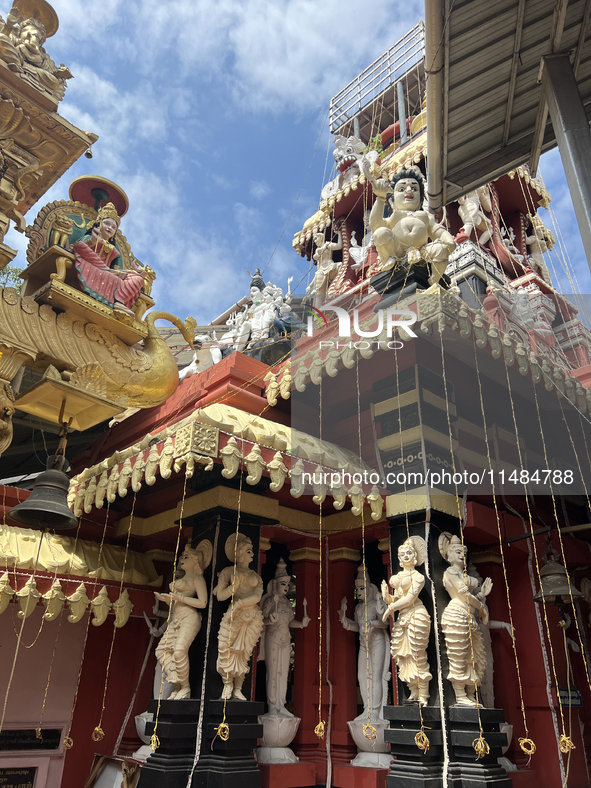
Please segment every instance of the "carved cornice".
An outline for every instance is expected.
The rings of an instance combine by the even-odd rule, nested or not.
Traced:
[[[294,563],[306,560],[311,561],[319,562],[320,558],[320,550],[317,548],[306,546],[290,552],[289,559]]]
[[[358,564],[361,560],[361,555],[360,551],[346,547],[340,547],[329,551],[329,560],[332,561],[345,560]]]

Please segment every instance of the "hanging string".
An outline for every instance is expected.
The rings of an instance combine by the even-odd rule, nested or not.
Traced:
[[[117,629],[113,621],[113,633],[107,663],[100,718],[91,735],[92,740],[96,742],[100,741],[104,738],[105,734],[102,728],[102,722],[105,709],[110,668]],[[127,532],[126,544],[123,565],[121,572],[121,579],[119,589],[119,598],[121,598],[128,555],[130,539],[137,493],[134,493]]]
[[[319,599],[318,610],[319,632],[319,645],[318,668],[319,678],[318,701],[318,722],[313,731],[320,740],[325,736],[326,723],[322,718],[322,635],[323,629],[322,612],[323,591],[322,564],[322,518],[323,512],[321,495],[320,497],[319,508]],[[322,442],[322,382],[323,376],[320,376],[319,387],[319,441]]]
[[[186,495],[187,475],[187,469],[186,467],[183,483],[183,488],[176,542],[174,554],[173,571],[173,575],[171,585],[174,588],[178,566],[178,556],[183,525],[184,507]],[[154,727],[150,743],[150,747],[153,752],[161,745],[157,733],[164,685],[166,678],[163,669],[161,678],[161,682],[158,696],[156,713],[154,717]],[[164,636],[164,650],[166,648],[168,641],[170,627],[169,626],[174,604],[172,598],[167,615],[166,626],[166,630]]]

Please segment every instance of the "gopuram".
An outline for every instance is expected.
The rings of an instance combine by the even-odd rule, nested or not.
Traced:
[[[6,266],[17,254],[2,241],[12,221],[28,238],[22,290],[0,289],[2,525],[0,531],[0,784],[46,788],[314,788],[585,788],[591,754],[591,564],[590,555],[591,335],[584,301],[557,288],[558,239],[539,216],[552,197],[525,164],[468,191],[434,215],[428,207],[426,69],[422,23],[392,48],[404,68],[392,71],[378,97],[346,108],[349,87],[333,99],[334,173],[318,195],[318,208],[293,238],[294,264],[309,264],[308,286],[300,292],[258,268],[244,276],[244,297],[208,326],[158,310],[151,289],[160,271],[138,261],[124,232],[134,204],[108,174],[76,177],[61,198],[42,205],[45,193],[97,140],[56,113],[72,72],[51,60],[43,45],[58,29],[57,15],[45,0],[17,0],[0,33],[0,264]],[[27,485],[10,485],[11,450],[34,419],[51,426],[46,469]],[[156,320],[173,324],[183,343],[183,364],[178,364]]]

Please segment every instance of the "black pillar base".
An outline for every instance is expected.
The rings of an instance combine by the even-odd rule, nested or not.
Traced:
[[[160,746],[149,758],[142,768],[137,788],[185,788],[194,758],[200,704],[200,700],[182,700],[178,701],[161,701],[156,734],[160,741]],[[147,709],[156,716],[158,709],[158,701],[152,700]],[[155,723],[147,723],[146,734],[152,735]]]
[[[427,289],[429,285],[429,265],[424,261],[409,265],[403,259],[393,268],[379,273],[372,277],[370,281],[377,293],[382,296],[382,300],[376,307],[374,311],[378,309],[384,309],[413,294],[419,289]]]
[[[450,788],[511,788],[512,782],[497,760],[502,754],[502,747],[506,745],[506,734],[500,731],[500,725],[504,723],[504,712],[500,709],[488,709],[465,706],[451,706],[448,710],[450,745],[449,784]],[[487,756],[476,760],[473,742],[480,736],[479,715],[483,731],[483,736],[490,748],[490,752]]]
[[[257,740],[263,736],[263,726],[258,723],[258,716],[264,714],[264,704],[256,702],[231,700],[226,703],[226,721],[229,726],[229,739],[224,743],[214,730],[222,723],[224,703],[221,699],[208,702],[206,718],[204,722],[204,732],[200,758],[193,775],[192,788],[250,788],[261,788],[261,775],[252,752],[257,745]]]
[[[391,770],[387,778],[387,788],[442,788],[443,736],[441,725],[441,713],[438,707],[425,706],[420,709],[416,704],[406,706],[384,706],[384,717],[390,721],[390,728],[384,732],[384,739],[391,744],[391,754],[397,758],[392,764]],[[415,735],[421,731],[421,713],[426,734],[429,740],[429,748],[427,752],[420,751],[415,742]]]

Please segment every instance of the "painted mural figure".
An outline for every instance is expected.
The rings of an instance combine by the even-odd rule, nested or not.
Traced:
[[[447,677],[453,685],[457,705],[477,705],[476,691],[482,682],[487,666],[486,649],[475,611],[484,625],[488,624],[488,611],[485,600],[492,588],[492,581],[488,577],[480,584],[478,579],[467,574],[465,561],[466,549],[459,537],[444,531],[439,538],[439,550],[450,566],[444,573],[443,584],[451,599],[442,615],[442,629],[444,633],[449,665],[449,672]]]
[[[346,615],[347,599],[343,598],[338,620],[346,630],[359,633],[359,646],[357,676],[364,709],[357,719],[369,719],[370,710],[372,722],[383,718],[383,708],[387,703],[387,683],[390,676],[387,624],[382,618],[386,606],[377,587],[370,582],[362,564],[358,569],[355,587],[358,603],[355,608],[354,620],[348,619]]]
[[[373,239],[384,270],[393,267],[395,263],[406,255],[409,264],[423,259],[431,264],[431,275],[429,281],[431,285],[437,284],[445,271],[450,253],[455,249],[456,244],[451,234],[426,211],[422,207],[425,196],[425,187],[422,175],[419,170],[409,169],[398,172],[389,184],[385,179],[373,180],[373,192],[376,198],[370,214],[370,226],[373,233]],[[387,195],[393,191],[393,212],[387,217],[383,217]]]
[[[243,534],[231,534],[226,541],[225,553],[232,566],[225,567],[220,573],[217,585],[213,592],[219,601],[225,601],[233,596],[233,600],[222,618],[218,635],[218,647],[217,670],[222,677],[224,684],[222,698],[246,700],[242,692],[242,687],[245,677],[249,670],[249,661],[255,646],[261,635],[263,628],[263,615],[259,605],[263,590],[262,578],[254,571],[248,568],[254,557],[252,541]]]
[[[432,677],[426,651],[430,635],[431,617],[418,596],[424,586],[424,576],[415,568],[425,562],[425,541],[420,537],[414,536],[407,539],[398,549],[398,557],[401,571],[391,577],[389,583],[394,590],[394,594],[390,595],[386,582],[382,581],[382,596],[388,607],[383,616],[384,622],[398,610],[399,614],[392,628],[391,641],[391,652],[396,662],[400,680],[407,684],[410,690],[408,701],[426,705],[429,698],[429,683]]]
[[[263,616],[264,628],[258,658],[265,661],[266,671],[266,690],[270,716],[294,717],[285,707],[291,650],[291,640],[290,629],[307,627],[311,619],[305,614],[301,621],[296,620],[292,605],[286,596],[289,590],[291,576],[287,574],[285,562],[281,558],[278,563],[275,578],[268,583],[267,592],[263,597],[260,604]]]
[[[168,699],[178,699],[190,698],[189,669],[189,649],[201,627],[201,615],[198,610],[206,607],[208,595],[203,572],[211,561],[213,549],[210,540],[202,540],[195,550],[188,546],[184,550],[178,565],[184,572],[184,576],[175,580],[170,587],[170,593],[155,593],[155,598],[172,606],[168,628],[162,637],[156,649],[156,657],[161,664],[167,681],[174,685],[175,689]]]
[[[90,231],[73,245],[72,250],[75,255],[75,267],[83,290],[98,301],[126,314],[133,315],[131,308],[138,298],[144,284],[144,275],[138,270],[122,270],[118,258],[121,256],[114,243],[114,237],[119,227],[120,219],[116,209],[112,203],[108,203],[98,210],[97,220],[92,224]]]

